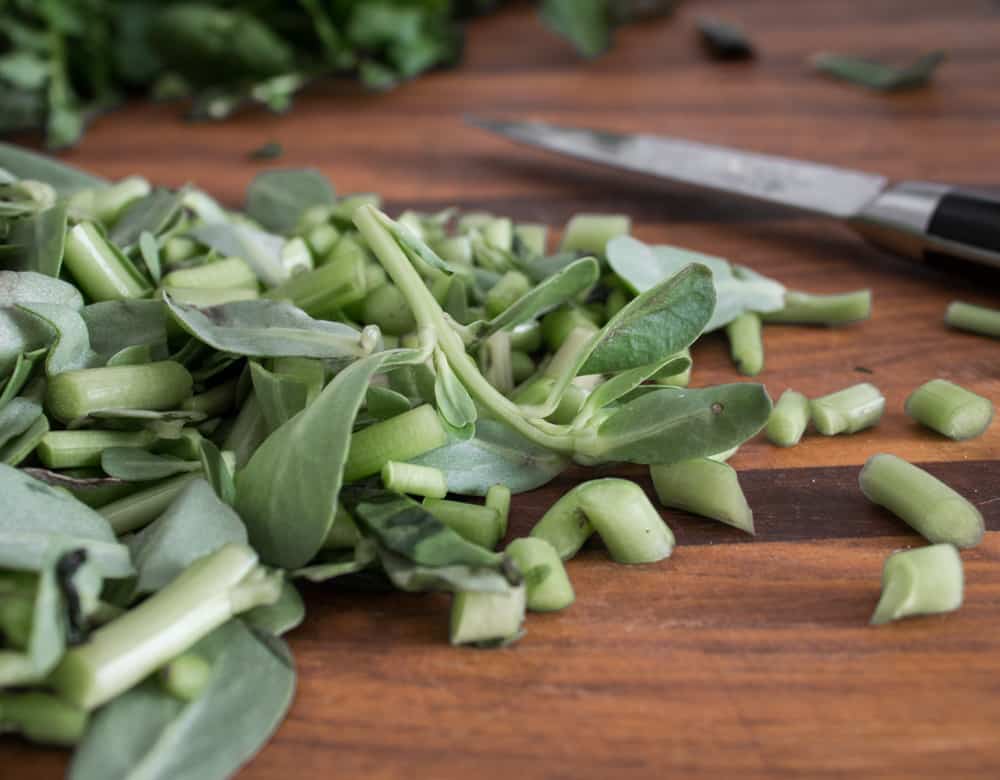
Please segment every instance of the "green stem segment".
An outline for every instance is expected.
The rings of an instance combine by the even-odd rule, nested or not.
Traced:
[[[934,379],[922,385],[909,396],[905,405],[906,412],[920,423],[954,440],[962,440],[979,436],[988,428],[993,416],[993,404],[989,399],[967,390],[958,385],[942,379]]]
[[[100,466],[102,453],[108,448],[117,447],[146,449],[157,441],[157,435],[151,431],[126,432],[122,431],[87,430],[74,430],[72,431],[51,431],[44,436],[38,446],[37,453],[40,460],[47,468],[58,469],[96,467]]]
[[[92,412],[109,409],[167,410],[176,408],[192,394],[193,380],[189,372],[179,363],[172,361],[162,361],[142,365],[120,366],[66,371],[49,379],[46,396],[46,406],[53,415],[62,422],[69,422],[86,416]]]
[[[398,493],[422,496],[432,498],[444,498],[447,494],[447,484],[445,474],[437,468],[393,461],[389,461],[382,467],[381,474],[382,482],[387,489]]]
[[[755,376],[763,370],[764,364],[764,351],[760,316],[752,312],[744,312],[726,326],[726,333],[730,343],[730,350],[732,359],[738,371],[742,374],[748,376]]]
[[[279,573],[270,573],[259,566],[256,553],[244,545],[229,544],[192,564],[167,586],[144,602],[92,634],[88,642],[67,652],[49,681],[61,696],[73,704],[86,710],[92,710],[127,690],[237,614],[257,606],[274,603],[280,595],[282,579]]]
[[[949,544],[937,544],[926,547],[896,552],[888,557],[883,568],[881,597],[870,622],[875,626],[909,616],[937,614],[953,611],[961,606],[963,599],[964,574],[961,558],[955,547]]]
[[[891,454],[877,454],[867,461],[859,476],[859,486],[868,499],[892,512],[932,543],[951,543],[958,547],[973,547],[981,541],[985,531],[983,516],[971,503],[947,485],[921,468]]]
[[[21,693],[0,693],[0,734],[11,732],[19,734],[25,738],[37,743],[61,746],[75,745],[84,735],[88,718],[87,712],[64,701],[54,695],[38,692]]]
[[[867,319],[871,316],[872,295],[870,290],[866,289],[849,293],[829,295],[812,295],[807,293],[790,291],[785,294],[785,306],[780,310],[761,314],[761,319],[766,323],[805,324],[824,325],[843,325]]]
[[[388,461],[408,461],[424,453],[442,446],[447,442],[447,434],[436,411],[429,405],[423,405],[412,410],[372,425],[353,434],[344,473],[344,482],[352,482],[379,473]]]
[[[566,227],[560,249],[562,251],[574,251],[603,256],[608,242],[612,239],[630,233],[631,221],[627,215],[605,214],[589,214],[581,213],[572,217]]]
[[[189,652],[178,656],[160,668],[158,675],[159,682],[164,691],[182,701],[192,701],[198,697],[209,681],[211,673],[211,666],[202,656]]]
[[[119,300],[144,297],[151,291],[150,287],[127,261],[115,251],[94,224],[86,222],[76,225],[65,234],[64,265],[88,297],[94,301]]]
[[[527,592],[527,609],[534,611],[556,611],[567,607],[575,601],[575,594],[563,563],[554,547],[544,539],[535,537],[525,537],[514,540],[507,546],[506,553],[516,563],[524,578],[524,582]]]
[[[510,488],[502,484],[497,484],[488,488],[485,498],[485,506],[497,512],[500,524],[500,534],[501,538],[506,534],[508,525],[512,494]]]
[[[520,635],[526,608],[526,588],[522,585],[503,592],[460,592],[455,595],[452,603],[450,627],[450,640],[453,645],[472,644],[496,645],[515,639]]]
[[[190,483],[203,477],[200,473],[188,473],[165,480],[143,490],[138,491],[103,506],[98,511],[108,522],[117,535],[137,530],[147,525],[160,516]]]
[[[869,383],[861,383],[813,400],[810,405],[811,417],[816,428],[821,434],[830,436],[843,433],[852,434],[877,424],[884,412],[885,400],[878,388]]]
[[[492,508],[464,502],[442,499],[427,498],[423,502],[423,506],[428,512],[468,541],[490,550],[494,549],[502,537],[503,528],[498,513]]]
[[[805,432],[810,419],[810,401],[804,394],[791,390],[786,390],[781,396],[771,413],[766,428],[766,436],[772,443],[782,447],[790,447],[798,444]]]
[[[946,311],[945,323],[954,328],[1000,339],[1000,310],[979,306],[964,302],[957,301],[950,303]]]
[[[754,535],[753,514],[741,489],[736,471],[728,464],[707,458],[699,458],[666,465],[654,465],[650,467],[650,473],[659,501],[665,506],[679,509],[722,522]]]
[[[546,540],[555,548],[563,560],[573,557],[595,530],[604,542],[613,560],[624,564],[650,563],[669,557],[674,547],[674,536],[642,489],[632,481],[622,479],[608,478],[586,482],[576,486],[557,501],[546,513],[531,531],[531,536]]]
[[[343,307],[364,298],[367,291],[367,280],[364,257],[357,255],[347,255],[314,269],[295,274],[287,281],[266,293],[265,297],[281,300],[288,300],[311,316],[323,319],[332,319]]]

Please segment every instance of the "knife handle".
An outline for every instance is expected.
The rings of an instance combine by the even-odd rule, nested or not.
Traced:
[[[873,243],[914,258],[938,257],[942,255],[1000,269],[1000,198],[990,194],[924,182],[903,182],[888,188],[848,222],[852,227]]]

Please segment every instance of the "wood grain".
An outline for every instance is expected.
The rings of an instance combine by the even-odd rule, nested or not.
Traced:
[[[567,163],[462,127],[465,112],[671,134],[861,168],[897,177],[1000,186],[1000,8],[988,0],[706,1],[687,3],[673,20],[622,30],[614,53],[580,64],[566,45],[540,28],[525,6],[474,24],[463,69],[429,76],[382,97],[338,85],[314,90],[285,118],[256,113],[219,125],[183,125],[172,107],[136,105],[98,123],[69,160],[111,177],[140,172],[165,185],[194,181],[234,205],[260,165],[247,161],[248,151],[273,138],[288,150],[276,166],[313,165],[331,175],[341,191],[377,190],[395,207],[435,208],[456,203],[559,225],[576,210],[616,210],[634,215],[638,236],[727,256],[799,288],[819,292],[871,287],[876,298],[872,321],[842,329],[767,327],[767,366],[761,377],[774,397],[788,387],[818,395],[861,380],[874,381],[888,397],[889,410],[878,428],[852,437],[810,437],[787,451],[754,440],[734,456],[760,529],[756,538],[678,513],[664,513],[680,541],[674,557],[656,566],[617,567],[594,545],[570,565],[579,601],[563,614],[531,616],[527,636],[517,647],[495,652],[457,651],[446,646],[447,599],[310,587],[308,621],[290,636],[301,679],[291,716],[242,777],[435,778],[783,777],[994,778],[1000,775],[1000,638],[997,633],[1000,599],[1000,424],[972,442],[953,443],[917,428],[901,411],[906,395],[922,381],[941,375],[1000,401],[1000,344],[947,330],[941,322],[945,304],[956,297],[997,306],[997,282],[961,278],[884,255],[828,222]],[[865,625],[877,599],[882,561],[892,549],[920,543],[899,521],[864,501],[855,487],[858,465],[880,450],[923,463],[979,504],[991,530],[980,547],[966,553],[967,603],[955,614],[872,629]],[[950,57],[930,89],[887,97],[826,80],[809,71],[807,57],[820,49],[905,59],[931,48],[947,48]],[[743,21],[761,51],[756,63],[721,65],[705,61],[691,25],[700,12]],[[59,776],[66,756],[8,740],[0,744],[0,777],[32,780]],[[721,337],[709,337],[695,348],[695,384],[736,381]],[[523,531],[584,472],[576,469],[545,489],[514,500],[513,529]],[[651,488],[643,468],[618,470]]]

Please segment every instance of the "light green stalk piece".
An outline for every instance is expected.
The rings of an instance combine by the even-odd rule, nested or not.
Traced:
[[[506,552],[514,561],[523,575],[527,594],[527,609],[534,611],[557,611],[569,606],[575,601],[575,594],[563,563],[554,547],[544,539],[536,537],[523,537],[513,541],[506,547]]]
[[[993,404],[989,399],[967,390],[958,385],[942,379],[934,379],[922,385],[909,396],[905,405],[906,412],[920,423],[954,440],[962,440],[977,437],[987,429],[993,417]]]
[[[499,522],[501,527],[500,534],[502,538],[507,531],[512,493],[508,486],[501,484],[497,484],[489,487],[486,493],[484,502],[486,507],[492,509],[497,512]]]
[[[767,323],[805,324],[820,325],[842,325],[868,319],[871,313],[872,295],[870,290],[866,289],[848,293],[828,295],[816,295],[800,292],[788,291],[785,295],[785,306],[779,310],[761,314],[762,320]]]
[[[869,459],[860,473],[859,484],[862,491],[869,500],[890,510],[932,543],[951,543],[958,547],[973,547],[981,541],[985,531],[982,515],[970,502],[944,483],[924,470],[892,454],[877,454]]]
[[[804,434],[810,419],[810,405],[809,400],[804,394],[791,390],[786,390],[779,399],[770,416],[765,431],[768,439],[777,446],[788,447],[798,444]]]
[[[644,492],[636,483],[624,479],[605,478],[582,483],[561,497],[545,514],[531,531],[531,536],[546,540],[555,548],[563,561],[573,557],[595,530],[604,542],[613,560],[627,564],[651,563],[671,556],[675,542],[673,534]]]
[[[67,746],[76,744],[82,737],[87,726],[88,713],[63,701],[57,697],[47,693],[31,691],[23,693],[0,693],[0,734],[9,733],[18,734],[31,741],[48,745]]]
[[[423,405],[412,410],[367,427],[352,435],[350,449],[344,472],[344,482],[350,482],[379,473],[389,460],[404,462],[444,445],[447,441],[447,434],[435,409],[429,405]]]
[[[274,603],[280,595],[282,584],[281,572],[271,572],[259,566],[257,554],[245,545],[229,544],[195,562],[158,593],[92,634],[88,642],[68,651],[50,679],[51,686],[67,701],[86,710],[92,710],[127,690],[167,662],[187,650],[199,640],[239,613],[260,605]]]
[[[957,549],[949,544],[937,544],[926,547],[896,552],[888,557],[883,568],[881,597],[870,622],[874,625],[879,625],[908,616],[938,614],[956,610],[962,605],[964,579],[962,562]]]
[[[689,460],[667,465],[654,465],[650,467],[650,474],[660,502],[665,506],[679,509],[720,521],[751,534],[755,533],[752,512],[740,487],[736,471],[726,463],[707,458]]]
[[[458,501],[429,498],[423,501],[423,507],[436,518],[468,541],[490,550],[495,549],[503,534],[503,528],[497,511],[489,507]]]
[[[631,221],[627,215],[581,213],[572,217],[565,229],[563,239],[560,247],[561,251],[575,251],[603,256],[608,242],[612,239],[630,233]]]
[[[211,665],[201,656],[192,652],[188,652],[176,657],[159,669],[158,677],[161,687],[172,696],[183,701],[192,701],[198,697],[209,681],[211,674]]]
[[[382,482],[387,489],[398,493],[422,496],[433,498],[444,498],[448,492],[445,474],[437,468],[393,461],[388,461],[383,467],[381,473]]]
[[[959,301],[950,303],[946,311],[945,318],[945,323],[954,328],[1000,339],[1000,310],[975,305]]]
[[[526,589],[523,584],[503,592],[460,592],[455,595],[452,603],[450,627],[450,641],[452,645],[473,644],[504,644],[520,636],[526,609]]]
[[[748,376],[755,376],[763,370],[764,364],[764,354],[761,321],[759,314],[751,312],[744,312],[726,326],[726,333],[730,343],[730,350],[732,359],[738,371],[742,374]]]
[[[821,434],[830,436],[843,433],[852,434],[877,424],[883,414],[885,406],[885,399],[877,387],[869,383],[858,384],[813,400],[810,405],[811,414],[814,425]]]

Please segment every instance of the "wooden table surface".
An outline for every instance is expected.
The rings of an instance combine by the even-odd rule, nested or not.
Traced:
[[[418,80],[387,96],[365,95],[346,87],[324,88],[301,100],[287,118],[255,113],[218,125],[184,125],[170,107],[135,106],[99,122],[67,159],[110,177],[141,173],[164,185],[193,181],[235,205],[260,164],[247,161],[247,152],[272,138],[284,144],[281,166],[314,165],[330,175],[341,191],[379,190],[393,208],[434,209],[454,204],[560,225],[575,211],[622,211],[634,216],[638,236],[726,256],[798,288],[821,292],[872,287],[875,316],[861,325],[835,330],[775,326],[766,329],[767,367],[760,377],[775,398],[788,386],[815,395],[867,379],[880,386],[889,403],[877,429],[842,438],[810,437],[787,451],[755,439],[733,458],[756,518],[757,538],[680,513],[664,512],[680,543],[672,558],[655,566],[617,567],[595,545],[568,565],[579,599],[563,613],[530,616],[527,635],[516,647],[490,653],[447,646],[447,597],[359,594],[324,586],[307,590],[308,621],[289,636],[301,679],[286,723],[240,777],[432,778],[805,777],[995,778],[1000,776],[1000,423],[976,440],[957,444],[920,429],[903,414],[903,400],[919,383],[941,375],[1000,402],[1000,343],[945,329],[941,315],[952,298],[998,306],[998,287],[906,263],[869,248],[837,225],[767,207],[630,179],[519,148],[461,125],[466,112],[665,133],[861,168],[893,176],[1000,186],[1000,4],[983,0],[764,0],[689,3],[671,20],[623,30],[611,55],[582,64],[523,7],[473,25],[464,67]],[[921,543],[901,522],[864,501],[855,484],[860,463],[883,450],[926,465],[980,506],[990,530],[979,548],[965,552],[966,602],[958,613],[870,628],[883,560],[892,550]],[[946,48],[950,56],[930,88],[887,97],[827,80],[809,71],[807,57],[822,49],[906,59],[932,48]],[[716,64],[705,59],[692,30],[697,13],[715,13],[746,23],[761,51],[754,64]],[[66,755],[6,741],[0,747],[0,776],[25,780],[59,776]],[[713,335],[694,349],[695,385],[737,380],[721,338]],[[525,533],[551,502],[584,473],[580,469],[514,502],[512,529]],[[651,489],[645,468],[618,469]]]

